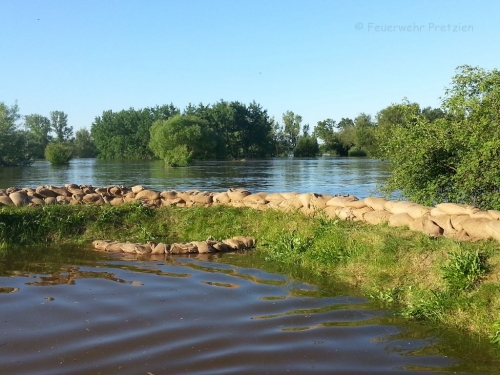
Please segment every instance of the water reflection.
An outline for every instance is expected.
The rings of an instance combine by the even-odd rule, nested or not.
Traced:
[[[368,374],[373,373],[496,373],[495,353],[489,353],[487,347],[415,322],[402,320],[368,302],[334,280],[302,275],[299,279],[273,270],[276,265],[266,263],[253,252],[211,255],[147,257],[129,259],[128,255],[96,253],[83,247],[55,248],[50,251],[34,248],[22,262],[14,251],[0,256],[0,294],[2,331],[0,356],[2,374],[101,373],[188,373],[192,374],[235,373],[255,374],[272,373]]]
[[[222,191],[232,187],[242,187],[252,191],[279,192],[285,191],[312,192],[330,194],[352,194],[362,198],[367,196],[388,177],[387,164],[381,161],[365,158],[322,157],[307,159],[288,158],[251,160],[244,162],[200,162],[193,166],[182,168],[167,168],[162,161],[140,161],[114,162],[91,159],[73,159],[68,166],[53,166],[47,161],[37,161],[30,167],[0,169],[0,188],[15,187],[34,187],[47,184],[59,186],[70,183],[104,186],[116,184],[130,186],[142,184],[156,190],[168,190],[172,189],[182,191],[193,189],[212,191]]]

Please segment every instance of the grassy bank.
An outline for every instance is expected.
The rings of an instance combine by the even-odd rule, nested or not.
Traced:
[[[18,246],[52,243],[89,243],[95,239],[108,239],[141,242],[153,240],[171,243],[181,241],[203,240],[210,236],[221,239],[239,235],[254,236],[258,241],[257,251],[262,253],[269,261],[301,266],[318,274],[331,276],[342,282],[358,287],[366,295],[398,309],[402,315],[412,318],[430,320],[486,337],[500,345],[500,244],[493,241],[470,243],[460,243],[444,238],[433,239],[417,232],[380,225],[374,226],[358,222],[347,222],[327,219],[323,217],[309,218],[298,212],[286,213],[271,210],[263,211],[218,206],[204,207],[149,209],[138,204],[118,206],[74,206],[8,207],[0,209],[0,251],[15,251]]]

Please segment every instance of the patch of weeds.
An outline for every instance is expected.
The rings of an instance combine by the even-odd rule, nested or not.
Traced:
[[[298,259],[298,255],[305,252],[313,244],[311,239],[300,234],[295,230],[291,231],[283,230],[278,234],[277,238],[268,239],[266,242],[268,249],[265,259],[267,261],[276,261],[284,263],[296,263]]]
[[[445,293],[432,290],[422,295],[415,301],[408,303],[407,307],[403,308],[401,312],[401,315],[408,318],[412,318],[424,320],[425,319],[437,322],[445,320],[445,312],[450,303],[449,295]]]
[[[492,328],[494,332],[494,333],[489,336],[491,343],[495,344],[500,346],[500,318],[493,323]]]
[[[403,292],[403,288],[402,288],[398,286],[398,287],[389,288],[377,291],[369,294],[369,297],[373,299],[377,300],[385,304],[399,303],[401,298],[401,293]]]
[[[457,291],[464,291],[473,288],[481,279],[488,270],[487,257],[485,254],[477,251],[471,252],[463,251],[453,252],[449,254],[449,259],[448,263],[441,267],[443,278],[446,282],[450,290]]]

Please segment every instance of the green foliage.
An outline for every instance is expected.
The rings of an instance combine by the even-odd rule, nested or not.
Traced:
[[[316,157],[319,153],[319,146],[316,137],[311,135],[303,135],[298,138],[297,145],[293,151],[294,157]]]
[[[302,119],[302,117],[293,113],[292,111],[288,111],[283,114],[282,118],[284,126],[283,132],[285,139],[287,143],[287,151],[292,152],[297,145]]]
[[[93,158],[97,156],[98,152],[91,135],[89,131],[85,128],[84,128],[77,131],[75,135],[75,139],[73,143],[74,151],[74,156],[80,158]]]
[[[102,116],[96,117],[91,127],[91,135],[99,154],[99,158],[106,159],[150,159],[154,156],[149,148],[150,134],[150,128],[155,121],[165,120],[179,113],[179,109],[171,104],[169,105],[159,106],[152,108],[145,108],[141,110],[136,110],[132,108],[118,112],[108,111],[103,112]]]
[[[384,188],[384,192],[401,191],[408,200],[429,205],[441,202],[457,202],[469,204],[485,209],[500,209],[500,165],[498,161],[500,157],[500,74],[499,70],[486,71],[476,67],[460,66],[452,80],[452,86],[446,90],[442,106],[443,112],[421,111],[417,105],[405,101],[399,108],[403,119],[400,123],[390,127],[390,137],[384,136],[384,142],[380,144],[379,152],[381,157],[389,160],[392,170],[392,174]]]
[[[2,102],[0,102],[0,166],[20,166],[32,164],[33,153],[29,145],[29,136],[27,132],[20,130],[17,122],[20,118],[18,105],[8,106]]]
[[[73,149],[69,145],[65,143],[56,142],[52,142],[48,144],[45,150],[45,158],[52,164],[57,165],[61,165],[68,164],[72,158],[73,154]]]
[[[52,129],[56,136],[56,140],[60,143],[70,141],[73,135],[73,128],[68,125],[68,116],[62,111],[50,111],[51,120],[50,125]]]
[[[360,146],[354,146],[350,148],[348,152],[348,156],[353,157],[363,157],[367,156],[367,152],[359,147]]]
[[[447,294],[432,290],[426,291],[416,292],[412,299],[401,311],[401,315],[405,317],[437,322],[445,320],[446,309],[449,308],[452,303]]]
[[[478,252],[458,251],[460,252],[453,252],[449,254],[449,262],[442,267],[443,277],[446,281],[450,290],[468,290],[475,286],[478,282],[488,270],[487,259],[486,255]]]
[[[38,159],[44,159],[44,151],[51,139],[50,133],[51,129],[51,124],[48,118],[38,114],[33,114],[25,116],[24,126],[28,132],[29,145],[34,157]]]
[[[291,231],[287,230],[282,230],[276,237],[270,238],[267,241],[268,252],[266,256],[266,260],[279,262],[289,264],[299,263],[300,259],[299,254],[306,252],[311,245],[312,242],[310,238],[306,237],[295,230]]]
[[[149,146],[156,156],[164,160],[168,164],[172,166],[184,166],[189,164],[193,160],[203,160],[217,158],[216,148],[217,142],[215,133],[208,125],[207,121],[193,115],[177,115],[167,120],[155,122],[151,128],[151,138]]]

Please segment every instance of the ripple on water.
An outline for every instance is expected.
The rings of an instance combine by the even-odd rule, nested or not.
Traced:
[[[60,373],[83,374],[178,374],[240,374],[288,373],[299,374],[380,374],[440,372],[459,361],[427,349],[435,344],[432,338],[400,338],[402,330],[389,322],[388,312],[375,309],[362,298],[351,296],[316,297],[317,286],[294,281],[282,275],[224,264],[180,258],[174,262],[120,260],[115,258],[95,266],[71,265],[49,275],[34,274],[29,280],[21,274],[15,277],[1,277],[0,300],[1,304],[0,359],[3,374],[49,374]]]

